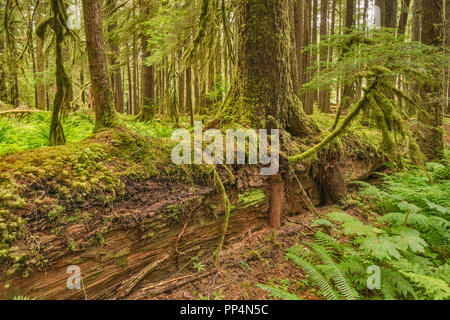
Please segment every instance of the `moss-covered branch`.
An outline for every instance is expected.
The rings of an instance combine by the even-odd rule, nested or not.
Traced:
[[[360,100],[357,105],[347,116],[339,127],[328,135],[324,140],[310,149],[298,155],[293,156],[289,157],[289,163],[295,163],[301,161],[312,156],[321,150],[326,146],[333,141],[340,135],[344,132],[344,131],[351,123],[356,117],[366,104],[372,92],[376,85],[377,81],[376,79],[365,91],[364,96]]]

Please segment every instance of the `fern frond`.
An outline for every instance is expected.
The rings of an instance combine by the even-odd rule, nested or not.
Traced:
[[[306,272],[310,275],[313,281],[318,285],[320,289],[328,300],[338,300],[338,296],[332,285],[326,280],[323,276],[305,257],[298,254],[301,251],[295,250],[289,250],[288,248],[288,252],[286,255],[287,258],[291,260],[299,266]]]
[[[403,274],[416,284],[419,287],[424,289],[426,295],[433,299],[438,300],[445,300],[450,299],[450,290],[449,286],[446,282],[441,279],[436,278],[419,274],[399,271]]]
[[[326,252],[324,248],[316,244],[311,244],[311,246],[315,251],[325,265],[329,266],[333,281],[334,281],[339,292],[343,295],[345,299],[350,300],[354,300],[358,299],[358,295],[351,287],[348,282],[346,278],[339,269],[336,264],[332,259]]]
[[[263,284],[257,284],[256,286],[265,291],[266,291],[272,296],[276,299],[283,300],[303,300],[302,298],[295,294],[291,293],[285,289],[274,286],[267,285]]]

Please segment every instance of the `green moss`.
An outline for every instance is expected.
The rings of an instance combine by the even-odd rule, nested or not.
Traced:
[[[125,257],[120,257],[116,262],[117,265],[121,267],[125,267],[129,264],[128,263],[127,257],[123,256]]]
[[[247,208],[254,205],[264,201],[266,199],[266,195],[263,189],[258,188],[254,188],[247,191],[241,194],[239,194],[238,199],[238,206],[236,207],[243,209],[243,208]]]

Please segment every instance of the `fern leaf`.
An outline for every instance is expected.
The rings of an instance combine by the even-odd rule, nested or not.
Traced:
[[[314,266],[303,257],[298,254],[297,255],[298,251],[296,252],[292,250],[288,250],[288,252],[286,255],[287,258],[290,259],[299,266],[306,272],[310,275],[313,281],[318,285],[320,289],[328,300],[338,300],[338,296],[332,286]]]
[[[321,259],[323,263],[329,266],[333,281],[335,282],[337,288],[342,295],[348,300],[354,300],[358,299],[358,295],[350,286],[345,276],[341,272],[334,261],[332,259],[326,252],[323,248],[316,244],[311,244],[312,247]]]
[[[256,286],[265,291],[266,291],[272,296],[276,299],[283,300],[303,300],[303,299],[295,294],[291,293],[288,291],[284,289],[274,286],[267,285],[263,284],[257,284]]]

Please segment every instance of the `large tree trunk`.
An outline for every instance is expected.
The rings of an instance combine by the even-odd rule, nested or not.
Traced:
[[[308,118],[301,109],[299,100],[293,89],[290,70],[291,63],[290,46],[290,28],[289,9],[291,5],[290,1],[282,0],[245,0],[238,3],[236,8],[237,30],[237,54],[236,69],[231,90],[224,104],[223,113],[232,116],[235,121],[258,128],[274,128],[283,127],[293,134],[299,136],[308,136],[311,132],[311,126]]]
[[[420,114],[420,119],[423,125],[423,139],[421,139],[421,148],[429,160],[439,159],[442,155],[444,147],[444,134],[443,125],[444,103],[443,99],[444,95],[444,89],[441,72],[436,72],[435,79],[432,83],[425,84],[422,89],[425,106],[428,115]],[[443,6],[445,0],[422,0],[422,43],[442,48],[443,46],[444,25]]]
[[[103,24],[101,11],[100,0],[83,0],[83,9],[87,49],[92,84],[91,85],[93,97],[93,104],[96,116],[95,127],[98,130],[104,127],[112,127],[116,125],[117,121],[117,116],[115,112],[113,100],[113,94],[110,83],[108,73],[108,69],[103,32]]]

